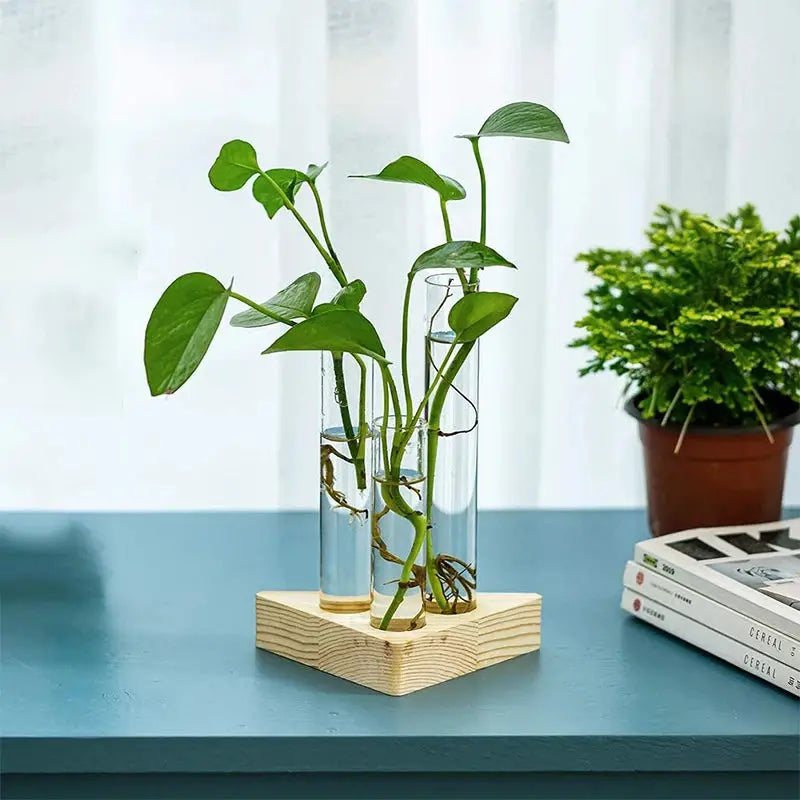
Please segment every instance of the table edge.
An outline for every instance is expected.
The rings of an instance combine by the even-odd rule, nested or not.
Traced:
[[[559,736],[401,737],[388,736],[282,737],[217,736],[133,737],[2,737],[3,772],[33,774],[64,773],[170,773],[385,772],[629,772],[636,771],[691,772],[751,771],[778,772],[800,771],[800,730],[797,735],[729,736],[714,735],[626,736]]]

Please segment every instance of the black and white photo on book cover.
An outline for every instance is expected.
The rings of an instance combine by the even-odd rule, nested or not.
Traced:
[[[796,639],[800,639],[800,518],[772,523],[719,528],[704,528],[670,534],[638,543],[635,549],[635,561]]]
[[[800,553],[790,555],[773,557],[755,556],[740,560],[739,559],[708,564],[710,568],[783,603],[795,609],[800,609]]]

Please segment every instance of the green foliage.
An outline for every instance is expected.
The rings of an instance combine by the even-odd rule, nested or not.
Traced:
[[[163,293],[152,311],[145,331],[144,360],[148,385],[152,395],[171,394],[183,385],[194,372],[205,355],[218,328],[224,312],[230,292],[214,277],[205,273],[195,272],[178,277]]]
[[[421,254],[415,261],[410,270],[411,275],[423,270],[436,269],[478,269],[491,266],[502,266],[516,269],[515,265],[510,262],[490,247],[473,241],[453,241],[430,249]]]
[[[360,305],[366,293],[366,288],[363,282],[358,279],[349,283],[345,286],[334,296],[330,302],[325,302],[318,305],[314,308],[312,314],[317,315],[333,311],[351,310],[356,311],[360,310]]]
[[[581,375],[609,370],[626,378],[645,416],[706,425],[738,425],[763,424],[776,416],[768,401],[768,393],[775,392],[796,400],[800,399],[800,217],[792,218],[785,233],[767,232],[753,206],[747,205],[717,222],[705,216],[660,206],[647,233],[649,247],[643,251],[595,249],[578,256],[597,281],[588,292],[590,312],[576,324],[586,332],[571,345],[590,348],[595,353]]]
[[[315,183],[317,179],[322,172],[327,166],[329,162],[326,162],[321,165],[317,165],[312,163],[308,165],[305,176],[307,180],[311,183]]]
[[[387,363],[383,346],[374,327],[360,312],[347,309],[316,314],[290,328],[262,353],[265,354],[290,351],[321,351],[344,352],[368,356],[379,362]]]
[[[330,302],[335,305],[350,310],[358,311],[365,295],[367,290],[365,284],[360,279],[356,279],[340,289]]]
[[[453,305],[448,316],[448,324],[456,336],[456,342],[463,343],[474,341],[508,316],[516,303],[518,298],[508,294],[496,292],[479,292],[466,294]]]
[[[466,192],[461,184],[454,179],[438,173],[424,162],[414,157],[405,155],[392,162],[382,169],[380,173],[368,175],[353,175],[349,177],[415,184],[429,187],[438,193],[443,201],[458,200],[466,198]]]
[[[287,319],[298,319],[310,316],[321,284],[321,279],[318,273],[311,272],[301,276],[261,305],[278,315]],[[266,326],[274,324],[279,321],[267,316],[254,309],[249,309],[233,316],[230,321],[231,326],[249,328]]]
[[[408,521],[415,535],[405,557],[382,551],[381,557],[401,566],[393,599],[383,615],[380,626],[387,629],[409,586],[422,586],[445,613],[457,610],[458,593],[447,599],[441,584],[455,575],[466,588],[475,567],[436,553],[430,531],[440,417],[448,394],[477,339],[508,316],[517,300],[509,294],[476,291],[477,271],[488,266],[516,267],[486,244],[487,182],[479,147],[481,137],[517,137],[568,142],[568,137],[557,115],[538,103],[512,103],[491,113],[477,133],[468,135],[480,183],[480,241],[454,240],[446,202],[467,197],[463,185],[412,156],[401,156],[376,174],[353,177],[420,185],[432,189],[438,196],[446,243],[423,252],[414,262],[407,277],[401,317],[402,340],[399,370],[402,381],[402,397],[376,328],[359,310],[367,289],[361,280],[349,281],[346,268],[333,246],[316,180],[328,164],[309,164],[305,171],[289,168],[261,169],[254,146],[238,138],[224,144],[209,171],[208,178],[214,189],[232,193],[252,181],[251,192],[270,219],[285,206],[329,269],[341,289],[328,301],[317,303],[321,280],[315,272],[304,274],[261,305],[209,275],[195,272],[181,277],[168,287],[152,311],[145,335],[144,359],[151,394],[172,393],[186,382],[202,360],[218,328],[229,297],[250,308],[232,318],[232,326],[258,328],[280,322],[288,327],[263,354],[292,351],[330,351],[339,414],[347,441],[342,450],[326,447],[351,466],[356,485],[361,492],[367,488],[366,441],[371,429],[367,406],[367,366],[361,355],[377,361],[386,412],[397,420],[390,447],[387,425],[380,432],[386,479],[380,490],[385,509]],[[463,295],[450,310],[449,323],[456,336],[446,357],[438,366],[426,350],[430,382],[423,397],[416,404],[412,395],[408,359],[409,309],[415,274],[428,269],[453,270]],[[405,478],[401,464],[422,414],[428,414],[429,435],[426,456],[426,476],[429,494],[424,513],[410,506],[401,491]],[[347,497],[331,485],[326,488],[336,507],[358,515],[369,511],[348,503]],[[800,239],[800,223],[781,245],[784,259],[792,261]],[[344,371],[344,354],[351,355],[358,365],[358,387],[348,387]],[[418,558],[427,537],[424,582],[419,581]],[[303,200],[313,201],[315,219],[306,219]],[[323,474],[327,458],[332,482],[333,469],[329,455],[323,458]],[[297,197],[304,182],[310,185],[304,197]],[[378,519],[373,520],[373,532],[380,540]],[[473,401],[455,388],[476,411]],[[467,429],[446,435],[467,434]],[[337,471],[349,467],[337,464]]]
[[[499,108],[489,116],[476,134],[462,134],[460,138],[474,139],[498,136],[541,139],[568,143],[569,139],[559,117],[547,107],[533,102],[515,102]]]
[[[259,167],[255,150],[250,143],[240,140],[232,140],[223,145],[217,158],[210,169],[208,176],[212,186],[221,191],[232,191],[240,189],[248,182],[251,177],[259,172]]]
[[[278,168],[268,170],[254,181],[252,189],[253,196],[265,209],[269,218],[272,219],[279,210],[285,206],[284,196],[288,197],[289,201],[293,203],[297,192],[302,184],[307,178],[305,174],[293,169]]]

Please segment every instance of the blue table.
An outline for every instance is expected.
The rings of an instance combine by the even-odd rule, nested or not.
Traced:
[[[2,797],[510,797],[800,797],[800,704],[788,695],[624,615],[618,607],[622,566],[646,530],[642,512],[494,512],[481,515],[481,589],[543,593],[543,650],[403,698],[391,698],[254,649],[254,593],[259,589],[315,588],[317,553],[315,515],[302,513],[92,514],[7,513],[0,515],[0,590],[2,594]]]

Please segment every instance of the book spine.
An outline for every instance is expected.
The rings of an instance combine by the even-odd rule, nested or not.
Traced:
[[[699,593],[634,562],[627,562],[623,580],[625,587],[661,604],[737,641],[795,669],[800,669],[800,642],[789,637]]]
[[[634,561],[684,586],[692,589],[764,625],[779,631],[786,636],[800,641],[800,625],[765,608],[761,605],[736,592],[718,585],[704,578],[695,571],[684,567],[660,553],[652,553],[648,551],[647,542],[640,542],[635,545]],[[748,590],[757,594],[756,590]]]
[[[623,589],[622,608],[630,614],[719,658],[788,692],[800,698],[800,672],[737,641],[707,627],[661,604],[628,589]]]

